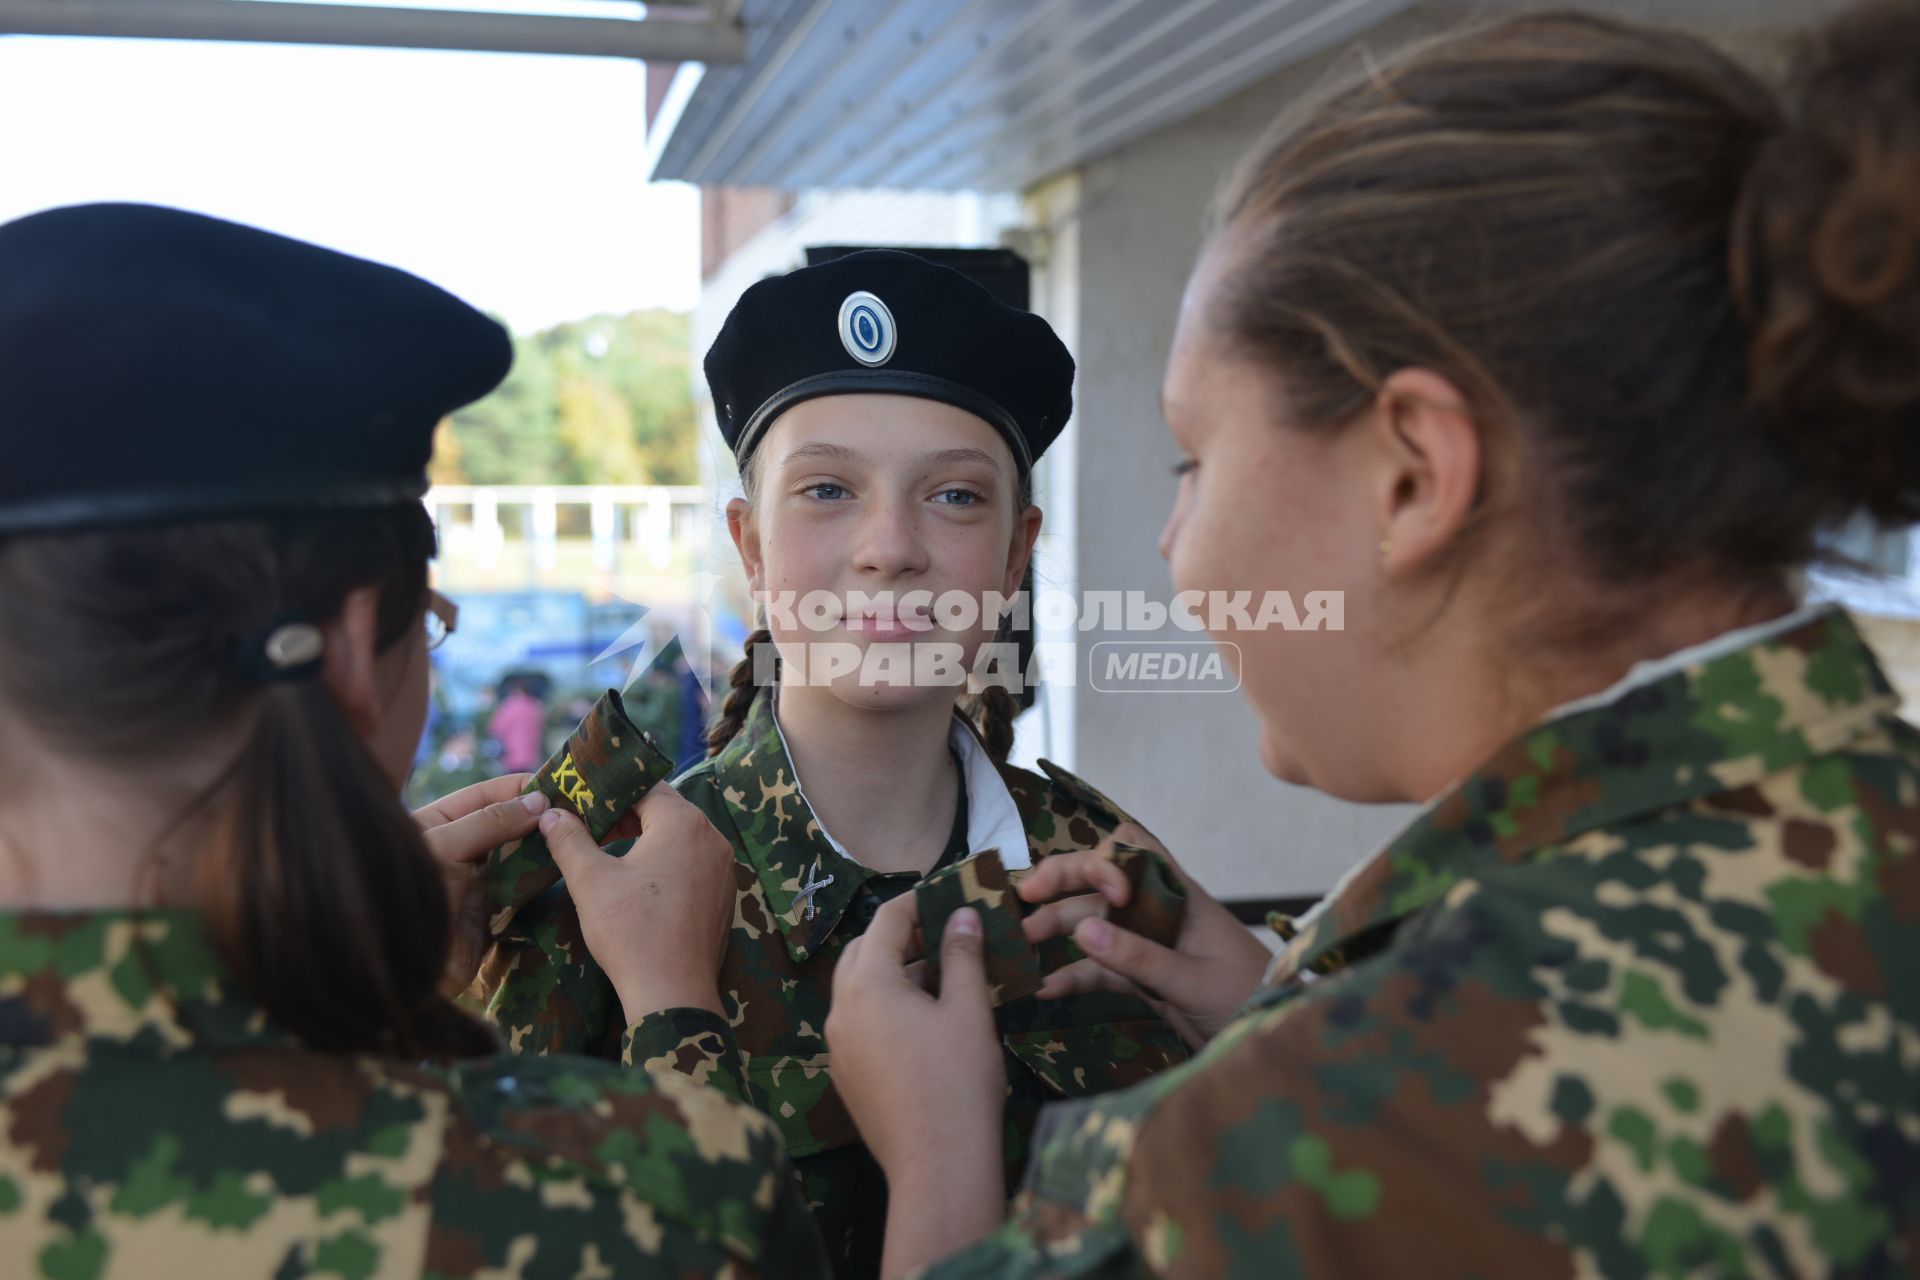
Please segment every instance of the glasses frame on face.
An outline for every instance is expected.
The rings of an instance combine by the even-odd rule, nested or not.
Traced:
[[[459,610],[458,604],[434,588],[429,588],[424,623],[427,639],[426,649],[431,652],[439,648],[457,629]]]

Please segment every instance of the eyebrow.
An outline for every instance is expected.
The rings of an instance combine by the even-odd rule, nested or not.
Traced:
[[[823,459],[852,463],[866,462],[866,455],[846,446],[827,442],[812,442],[796,447],[782,458],[782,465],[812,459]],[[924,460],[928,465],[939,466],[967,463],[983,464],[997,471],[1000,464],[992,454],[974,447],[956,447],[938,451],[926,456]]]
[[[857,451],[845,446],[824,442],[812,442],[798,447],[788,453],[782,460],[783,465],[799,460],[822,458],[839,461],[856,462],[864,460],[864,456]]]
[[[972,447],[957,447],[939,451],[929,456],[927,460],[932,465],[945,465],[965,463],[980,463],[999,471],[999,462],[994,456],[983,450]]]

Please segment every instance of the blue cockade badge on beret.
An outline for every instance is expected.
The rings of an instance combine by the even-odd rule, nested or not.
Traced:
[[[839,329],[842,342],[849,354],[864,366],[875,367],[886,364],[894,354],[896,333],[894,319],[886,304],[871,292],[857,291],[848,295],[841,305],[839,316]]]

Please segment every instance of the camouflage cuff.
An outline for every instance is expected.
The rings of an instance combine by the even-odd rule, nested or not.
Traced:
[[[1022,929],[1023,914],[997,850],[987,850],[925,878],[915,889],[920,923],[927,947],[927,961],[937,983],[939,947],[948,918],[962,906],[974,907],[983,922],[984,959],[987,979],[995,1007],[1037,992],[1042,980],[1039,954],[1027,940]]]
[[[617,690],[608,690],[576,729],[565,745],[539,769],[526,791],[542,790],[555,805],[578,813],[597,842],[604,839],[621,817],[672,773],[673,762],[628,718]],[[481,889],[491,933],[499,936],[516,912],[561,878],[543,837],[536,833],[491,851],[485,864]]]
[[[622,1039],[621,1060],[624,1065],[652,1070],[666,1070],[690,1077],[737,1102],[750,1102],[743,1061],[730,1025],[719,1015],[705,1009],[675,1008],[651,1014],[626,1029]]]
[[[1172,947],[1178,939],[1188,900],[1187,890],[1159,851],[1116,842],[1114,861],[1128,878],[1131,888],[1128,905],[1110,913],[1111,922],[1162,946]]]

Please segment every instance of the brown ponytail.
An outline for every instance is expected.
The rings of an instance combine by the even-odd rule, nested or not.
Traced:
[[[1813,473],[1887,524],[1920,521],[1920,5],[1894,0],[1855,6],[1810,35],[1802,47],[1788,88],[1787,127],[1763,149],[1736,217],[1736,286],[1754,327],[1751,354],[1754,400]]]
[[[1234,266],[1211,323],[1231,351],[1268,369],[1301,430],[1336,433],[1374,403],[1387,376],[1410,366],[1437,372],[1460,389],[1483,432],[1486,464],[1477,529],[1513,522],[1502,548],[1525,560],[1498,568],[1509,588],[1542,636],[1594,636],[1608,615],[1638,616],[1650,583],[1700,577],[1733,589],[1776,593],[1862,505],[1887,518],[1920,515],[1920,116],[1920,10],[1909,0],[1862,5],[1822,32],[1787,111],[1767,84],[1701,39],[1681,31],[1585,14],[1531,14],[1444,36],[1376,66],[1293,121],[1253,158],[1223,199],[1221,244]],[[1575,567],[1581,590],[1541,589]]]
[[[134,773],[171,754],[223,750],[229,761],[212,786],[180,808],[209,818],[195,871],[212,939],[235,976],[275,1021],[317,1049],[434,1057],[466,1056],[491,1050],[493,1036],[438,995],[450,933],[444,884],[395,788],[317,677],[263,687],[249,682],[235,658],[239,646],[279,614],[331,619],[354,588],[379,586],[376,644],[383,653],[419,626],[434,532],[422,508],[271,521],[221,521],[137,531],[22,537],[0,544],[0,693],[38,740],[75,759]]]
[[[759,644],[772,644],[771,631],[761,627],[750,634],[744,643],[743,656],[732,669],[728,692],[719,715],[710,729],[707,738],[709,757],[717,756],[742,730],[754,699],[758,694],[759,688],[754,679],[754,649]]]

